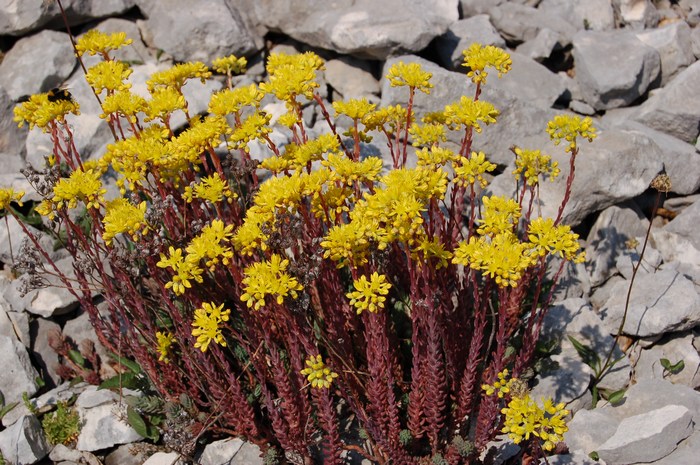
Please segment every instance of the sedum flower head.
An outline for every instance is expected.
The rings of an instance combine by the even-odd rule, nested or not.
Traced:
[[[429,148],[426,147],[416,152],[417,160],[417,166],[434,169],[445,165],[453,161],[457,158],[456,154],[452,150],[436,146],[432,146]]]
[[[223,347],[228,346],[222,334],[222,324],[228,321],[230,317],[230,309],[223,310],[224,304],[217,305],[214,303],[203,302],[201,307],[195,310],[194,319],[192,323],[192,334],[196,339],[195,348],[199,348],[202,352],[206,352],[211,342],[221,345]]]
[[[554,225],[554,220],[550,218],[546,218],[538,217],[531,222],[528,228],[528,237],[532,249],[535,254],[539,256],[543,256],[549,253],[581,264],[585,259],[585,252],[580,252],[580,246],[578,242],[578,234],[573,233],[569,225]]]
[[[341,268],[347,264],[361,265],[367,262],[366,256],[369,248],[369,244],[367,239],[364,234],[364,228],[359,222],[349,222],[351,223],[333,226],[328,232],[321,242],[321,246],[324,250],[324,258],[329,258],[337,263],[337,268]]]
[[[502,398],[509,394],[512,381],[507,379],[509,374],[509,369],[505,369],[497,374],[497,380],[492,384],[484,384],[480,387],[485,391],[486,395],[490,396],[497,392],[498,397]]]
[[[220,262],[227,266],[233,256],[233,252],[231,248],[228,244],[233,233],[233,225],[225,225],[223,221],[215,218],[211,223],[203,228],[200,234],[192,239],[186,250],[187,252],[186,261],[197,264],[203,259],[206,260],[206,267],[213,271],[216,265]]]
[[[516,287],[523,274],[533,263],[533,258],[529,251],[529,244],[519,242],[513,233],[502,233],[490,238],[482,236],[478,240],[475,236],[470,237],[468,242],[460,242],[454,253],[453,263],[467,266],[482,273],[495,281],[498,286],[503,287],[509,286]]]
[[[364,159],[363,161],[357,162],[349,158],[343,153],[331,153],[321,164],[327,167],[331,170],[331,179],[349,186],[356,182],[368,182],[377,180],[383,168],[383,162],[381,158],[372,156]]]
[[[170,281],[166,283],[165,288],[172,289],[176,295],[180,295],[184,294],[186,290],[192,287],[191,280],[201,284],[204,281],[201,275],[203,271],[197,264],[184,258],[181,249],[169,246],[169,257],[162,253],[160,255],[160,260],[156,265],[160,268],[171,268],[174,273]]]
[[[175,337],[172,333],[168,332],[163,332],[157,331],[156,334],[157,350],[159,354],[159,360],[167,364],[170,362],[171,348],[175,341]]]
[[[106,191],[102,186],[101,177],[101,173],[96,170],[76,170],[71,173],[70,177],[61,179],[54,185],[52,203],[59,209],[65,207],[74,209],[79,201],[83,202],[87,208],[99,208],[101,202]]]
[[[487,124],[494,124],[500,113],[491,103],[481,100],[475,101],[462,95],[459,102],[451,104],[446,106],[444,112],[447,124],[453,129],[459,129],[464,126],[474,128],[479,134],[482,130],[481,123]]]
[[[480,235],[494,235],[503,233],[512,232],[520,217],[521,210],[519,204],[515,200],[501,196],[483,197],[484,210],[481,223],[477,231]]]
[[[454,178],[454,183],[465,187],[473,184],[478,181],[482,188],[486,186],[488,182],[483,176],[484,173],[493,171],[498,166],[487,161],[484,152],[472,152],[470,158],[460,157],[459,163],[454,166],[455,177]]]
[[[126,82],[132,73],[132,69],[126,63],[119,61],[102,61],[88,69],[85,77],[87,82],[98,94],[105,90],[109,92],[128,90],[132,85]]]
[[[103,113],[99,116],[105,120],[111,114],[121,115],[128,119],[134,125],[137,121],[137,113],[147,110],[147,101],[142,97],[132,93],[128,90],[119,90],[105,97],[102,104]]]
[[[369,102],[365,97],[361,99],[351,99],[347,101],[335,101],[332,105],[337,115],[345,115],[354,120],[362,120],[366,115],[375,110],[376,105]]]
[[[354,280],[353,283],[355,290],[345,295],[350,299],[350,305],[355,306],[358,315],[364,310],[368,310],[374,314],[385,306],[386,297],[392,285],[386,281],[386,276],[375,272],[370,275],[369,281],[365,275],[360,276],[359,280]]]
[[[542,154],[540,150],[525,150],[517,147],[513,149],[516,156],[515,162],[516,168],[513,173],[517,180],[522,177],[527,185],[533,186],[538,184],[540,175],[549,176],[551,182],[560,174],[560,170],[556,161],[552,161],[550,156]]]
[[[224,118],[219,116],[207,116],[202,120],[198,117],[194,117],[191,121],[191,126],[175,138],[171,140],[170,149],[177,158],[188,161],[191,163],[199,163],[200,155],[207,150],[217,148],[222,142],[222,136],[226,134],[230,131],[230,127]]]
[[[175,65],[168,69],[154,73],[146,83],[148,88],[149,92],[153,93],[157,88],[166,87],[171,87],[181,92],[182,88],[189,79],[199,79],[203,84],[213,74],[203,62],[188,62]]]
[[[118,32],[109,34],[93,29],[81,36],[76,42],[75,48],[79,57],[86,53],[90,55],[94,55],[98,54],[103,55],[109,52],[131,44],[133,40],[127,38],[126,32]]]
[[[106,211],[103,220],[104,228],[103,239],[107,245],[111,245],[114,237],[119,234],[126,233],[130,235],[133,240],[137,240],[139,231],[144,234],[148,231],[148,227],[145,218],[147,206],[145,201],[136,206],[132,204],[125,198],[118,198],[106,203]]]
[[[467,75],[475,84],[486,84],[486,79],[488,75],[486,68],[490,67],[496,70],[499,78],[510,70],[512,65],[512,61],[509,54],[502,49],[491,45],[483,46],[478,43],[473,43],[470,47],[462,52],[464,56],[464,62],[462,66],[469,68]]]
[[[577,138],[580,137],[587,139],[590,143],[596,136],[596,130],[590,117],[583,118],[575,115],[557,115],[548,123],[546,131],[557,146],[563,140],[569,143],[565,151],[572,152],[577,148]]]
[[[257,262],[243,270],[245,276],[242,282],[244,287],[244,294],[240,297],[242,301],[246,302],[247,306],[258,310],[265,305],[265,299],[267,295],[276,296],[276,302],[280,305],[283,303],[285,297],[290,296],[295,300],[298,296],[297,291],[301,291],[303,287],[296,278],[292,277],[286,271],[290,261],[283,259],[278,254],[272,254],[270,261]]]
[[[70,113],[76,115],[80,114],[78,103],[72,99],[68,100],[62,99],[55,101],[50,101],[48,93],[43,93],[30,96],[29,100],[15,107],[13,119],[21,128],[26,122],[31,130],[34,126],[41,128],[45,133],[48,129],[49,124],[55,121],[60,122],[65,122],[65,116]]]
[[[273,131],[269,125],[271,119],[271,115],[262,111],[256,111],[245,119],[242,124],[236,127],[233,131],[229,139],[229,144],[230,148],[240,149],[249,152],[248,143],[257,139],[263,139]]]
[[[169,118],[172,113],[178,110],[185,110],[187,106],[184,96],[176,89],[169,87],[160,87],[151,91],[151,99],[147,102],[147,106],[144,111],[146,115],[145,121],[151,121],[156,119],[160,119],[164,122]]]
[[[240,74],[245,73],[247,64],[247,59],[244,57],[238,58],[234,55],[228,55],[230,56],[214,59],[212,63],[212,67],[217,73],[229,75]]]
[[[435,122],[437,123],[414,124],[410,126],[409,132],[412,137],[412,145],[418,147],[429,147],[438,144],[447,140],[446,128],[444,124]]]
[[[247,106],[258,108],[264,94],[255,83],[250,85],[231,89],[226,89],[215,93],[211,96],[208,108],[209,112],[216,115],[223,116],[239,113],[241,109]]]
[[[453,254],[445,248],[444,244],[440,242],[439,237],[434,237],[430,239],[426,236],[419,240],[417,246],[412,251],[412,259],[417,260],[420,266],[422,262],[429,263],[432,261],[436,269],[444,268],[448,266],[449,262],[453,258]]]
[[[24,205],[21,200],[24,195],[24,191],[15,191],[14,188],[2,188],[0,191],[0,211],[5,210],[9,208],[12,202],[16,203],[20,206]]]
[[[260,88],[264,93],[273,95],[280,100],[290,103],[294,102],[297,96],[303,96],[310,100],[313,99],[313,92],[320,86],[316,81],[316,71],[324,69],[324,62],[319,56],[312,52],[307,52],[303,54],[291,55],[272,53],[268,59],[266,68],[269,75],[269,81],[260,84]]]
[[[223,179],[217,172],[212,175],[203,178],[193,186],[186,187],[183,197],[189,204],[195,198],[197,198],[214,203],[218,203],[225,199],[230,203],[233,199],[237,198],[237,194],[232,191],[229,186],[227,180]]]
[[[315,356],[309,356],[305,362],[306,368],[302,369],[300,373],[305,376],[311,384],[312,388],[326,389],[329,388],[334,379],[338,377],[337,373],[331,371],[324,363],[320,354]]]
[[[562,402],[555,405],[551,399],[543,400],[544,406],[540,407],[528,393],[523,396],[514,396],[501,412],[505,416],[504,425],[502,432],[508,434],[515,444],[528,440],[535,437],[542,441],[542,448],[546,451],[552,451],[558,443],[564,440],[563,434],[569,429],[565,422],[565,418],[569,413]]]
[[[429,94],[434,85],[429,81],[432,77],[432,73],[424,71],[420,64],[416,63],[405,63],[401,61],[391,66],[386,77],[392,87],[396,87],[407,86],[421,91],[427,94]]]

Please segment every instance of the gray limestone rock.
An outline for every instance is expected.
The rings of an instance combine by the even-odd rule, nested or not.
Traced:
[[[536,61],[541,62],[550,57],[554,51],[562,48],[562,44],[560,42],[560,35],[551,29],[542,27],[534,38],[520,44],[516,49],[517,52]]]
[[[627,248],[616,258],[615,266],[619,273],[626,279],[631,279],[634,269],[640,261],[641,253],[643,247],[644,237],[640,236],[636,238],[636,244],[634,248]],[[663,259],[659,251],[647,244],[643,259],[639,265],[638,273],[652,274],[660,268]]]
[[[259,38],[255,38],[236,9],[231,8],[225,0],[210,0],[204,9],[199,4],[184,0],[171,0],[167,2],[156,2],[145,0],[138,0],[138,5],[148,19],[138,22],[146,43],[153,48],[160,49],[170,54],[178,61],[202,61],[209,64],[213,59],[230,55],[242,56],[256,52],[262,44]]]
[[[696,62],[682,71],[664,87],[656,92],[634,112],[633,119],[652,128],[676,137],[690,144],[694,144],[700,131],[700,62]]]
[[[610,277],[616,270],[615,265],[617,258],[627,247],[626,242],[646,233],[648,221],[636,205],[631,202],[620,206],[614,205],[601,212],[588,235],[586,248],[587,256],[587,267],[590,273],[592,286],[598,286]]]
[[[377,96],[380,90],[379,81],[375,77],[370,63],[350,57],[342,57],[327,61],[325,65],[326,68],[324,73],[326,81],[340,96],[344,100],[355,98],[367,98],[373,100],[378,100]]]
[[[148,448],[146,447],[139,447],[139,442],[134,444],[129,444],[121,445],[117,447],[104,458],[104,465],[141,465],[146,461],[148,456],[147,454]]]
[[[173,452],[156,452],[147,459],[142,465],[182,465],[185,463],[181,458],[180,454]]]
[[[46,456],[50,452],[50,447],[44,435],[42,427],[38,419],[33,415],[26,415],[10,427],[0,432],[0,450],[4,459],[10,463],[20,465],[30,465],[37,462]]]
[[[609,465],[623,465],[645,461],[651,462],[667,456],[675,449],[678,443],[689,436],[693,430],[693,414],[686,407],[678,405],[669,405],[643,413],[625,418],[619,424],[615,434],[597,448],[598,455]]]
[[[75,406],[79,412],[83,421],[83,426],[79,435],[76,448],[82,451],[94,451],[111,447],[117,444],[124,444],[134,442],[142,439],[136,431],[118,416],[116,412],[123,412],[119,415],[125,415],[126,405],[122,400],[120,405],[120,398],[118,394],[106,390],[98,391],[92,386],[82,392],[76,401]]]
[[[532,59],[517,52],[511,52],[512,66],[511,70],[501,78],[489,81],[488,85],[493,92],[501,91],[514,96],[519,99],[543,108],[550,108],[566,92],[566,85],[563,79],[550,71],[544,66]]]
[[[325,0],[296,0],[281,2],[274,0],[245,0],[244,5],[252,20],[274,31],[281,32],[299,41],[313,46],[362,57],[383,60],[392,55],[421,50],[427,46],[432,39],[444,33],[449,25],[458,20],[458,0],[390,0],[379,2],[372,0],[337,0],[330,9]]]
[[[577,28],[553,11],[539,9],[529,6],[517,4],[511,2],[495,6],[488,10],[492,23],[506,40],[514,42],[523,42],[534,39],[542,28],[550,29],[559,34],[559,42],[564,46],[571,43],[571,39]]]
[[[686,208],[668,224],[661,228],[652,228],[652,235],[655,247],[661,252],[665,262],[669,263],[675,261],[697,267],[700,267],[700,232],[697,227],[698,221],[700,221],[700,200],[696,200],[691,206]]]
[[[97,24],[93,29],[109,34],[120,32],[125,32],[128,38],[133,40],[132,44],[123,47],[109,53],[113,58],[119,60],[124,61],[133,65],[143,64],[147,62],[156,60],[154,55],[145,45],[141,39],[141,34],[139,28],[134,22],[119,18],[111,18]],[[83,59],[86,66],[89,67],[101,60],[101,57],[84,54]]]
[[[493,7],[508,2],[508,0],[459,0],[460,8],[462,12],[463,18],[468,18],[476,15],[488,13],[488,10]]]
[[[211,443],[206,446],[198,460],[201,465],[262,465],[263,460],[260,456],[260,449],[254,445],[243,441],[237,438],[233,438],[216,441]]]
[[[69,313],[77,307],[78,303],[77,299],[57,276],[47,276],[48,286],[30,291],[19,302],[23,309],[33,314],[46,318]],[[73,259],[69,257],[59,260],[55,262],[57,268],[69,279],[75,279],[75,273],[72,266]],[[49,267],[46,269],[53,269]]]
[[[573,418],[568,424],[568,430],[564,435],[564,439],[570,451],[579,451],[586,454],[597,450],[598,447],[615,434],[619,422],[606,411],[602,409],[594,409],[592,410],[580,410],[574,414]]]
[[[538,4],[538,9],[555,13],[565,19],[579,30],[583,29],[590,30],[610,30],[614,28],[615,24],[613,7],[610,0],[591,0],[580,2],[565,0],[543,0]]]
[[[63,402],[67,402],[76,395],[84,391],[89,385],[83,382],[71,385],[71,383],[66,382],[37,397],[30,400],[33,406],[38,409],[42,409],[49,405],[56,405],[59,401]],[[6,414],[2,419],[2,425],[8,427],[14,424],[21,418],[30,414],[29,410],[23,402],[19,402],[17,406]]]
[[[24,166],[22,158],[25,153],[25,141],[28,133],[28,129],[26,123],[21,129],[13,119],[14,114],[13,111],[15,104],[8,95],[2,85],[0,85],[0,168],[5,176],[16,172]]]
[[[635,376],[636,380],[647,379],[665,379],[675,384],[682,384],[694,388],[700,387],[700,354],[693,344],[694,337],[692,333],[688,333],[664,341],[645,349],[636,348],[634,352],[635,364]],[[667,360],[673,365],[683,360],[684,368],[676,373],[667,372],[661,362],[662,358]]]
[[[659,52],[661,60],[661,85],[665,85],[668,82],[683,69],[695,62],[695,57],[692,51],[691,29],[685,21],[678,21],[656,29],[637,32],[636,37],[646,44],[654,48]]]
[[[0,64],[0,84],[12,100],[16,101],[23,97],[33,94],[46,91],[63,83],[75,68],[77,61],[68,34],[63,32],[44,30],[34,35],[20,39],[7,53]]]
[[[25,347],[16,338],[0,335],[0,364],[3,368],[3,375],[0,379],[0,392],[3,393],[6,403],[9,403],[21,400],[22,394],[26,392],[30,396],[37,392],[36,379],[39,375],[32,365],[29,355]]]
[[[660,18],[657,10],[651,0],[613,0],[613,5],[619,13],[621,19],[624,24],[632,29],[642,29],[655,27],[658,23]]]
[[[659,54],[656,49],[641,42],[633,33],[622,30],[614,31],[581,31],[573,37],[573,54],[575,62],[575,78],[579,85],[585,101],[598,110],[604,110],[629,105],[643,95],[653,85],[660,75],[661,63]]]
[[[700,28],[696,27],[691,30],[691,42],[692,46],[691,50],[696,58],[700,58]]]
[[[59,384],[61,380],[56,370],[59,362],[59,358],[56,352],[49,344],[49,333],[61,330],[60,326],[54,321],[42,318],[34,318],[31,322],[29,326],[31,334],[31,342],[30,349],[33,355],[37,369],[41,372],[42,379],[48,383]]]
[[[630,300],[627,316],[623,330],[623,334],[642,337],[646,337],[690,329],[700,323],[700,296],[691,281],[677,271],[670,269],[663,269],[651,274],[639,274],[635,281]],[[625,307],[625,303],[629,282],[625,280],[616,284],[611,292],[611,297],[601,309],[603,320],[611,333],[615,333],[621,322]]]
[[[505,48],[505,42],[491,23],[487,14],[481,14],[454,22],[444,34],[435,39],[435,43],[441,63],[449,69],[460,70],[465,70],[462,66],[464,58],[462,51],[469,48],[475,42],[485,45],[493,45],[501,48]]]
[[[670,465],[691,464],[695,463],[700,455],[700,431],[696,431],[687,438],[679,443],[674,451],[665,457],[653,462],[654,465]],[[640,462],[639,465],[651,465],[650,461],[646,463]]]

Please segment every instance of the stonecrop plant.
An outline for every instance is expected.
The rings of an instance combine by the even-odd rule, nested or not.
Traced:
[[[125,35],[90,32],[77,41],[77,51],[104,58],[86,72],[115,140],[99,158],[76,152],[71,123],[79,113],[78,102],[35,95],[15,109],[15,120],[48,133],[54,143],[44,170],[25,173],[44,199],[35,207],[45,218],[44,230],[59,239],[74,258],[75,279],[61,277],[87,311],[103,345],[136,361],[168,402],[188,396],[200,415],[191,424],[193,442],[205,431],[242,437],[266,450],[275,449],[291,463],[342,463],[347,450],[380,464],[419,464],[440,459],[451,464],[476,464],[490,440],[503,431],[535,455],[552,450],[566,429],[563,406],[547,402],[540,408],[522,386],[514,396],[506,373],[516,379],[531,366],[540,328],[552,296],[544,276],[553,261],[555,283],[567,261],[583,261],[577,235],[561,221],[575,172],[570,169],[565,194],[556,219],[535,217],[533,206],[540,183],[561,174],[556,162],[538,150],[514,147],[516,198],[480,194],[497,166],[471,146],[484,127],[498,122],[499,110],[479,97],[487,81],[508,72],[512,63],[505,50],[473,44],[465,53],[466,78],[475,82],[475,93],[426,116],[414,113],[414,96],[441,84],[417,64],[395,63],[386,76],[392,86],[406,88],[407,104],[381,108],[361,98],[327,106],[317,92],[316,75],[325,65],[315,53],[269,56],[265,82],[232,88],[232,75],[245,71],[245,58],[227,57],[214,61],[213,71],[201,62],[178,64],[150,76],[147,98],[131,92],[129,64],[113,60],[111,52],[129,43]],[[589,118],[557,115],[545,129],[556,143],[564,141],[573,168],[581,139],[593,140],[595,131]],[[205,114],[192,115],[182,89],[189,80],[212,80],[214,72],[226,76],[227,88],[213,94]],[[280,147],[272,140],[272,116],[262,109],[262,100],[271,96],[285,103],[287,112],[277,120],[292,142]],[[301,110],[314,100],[324,113],[326,130],[311,138]],[[0,207],[13,215],[24,193],[0,190]],[[387,160],[362,154],[361,146],[375,138],[388,147]],[[37,256],[38,235],[24,225],[29,240],[22,245],[25,256]],[[250,157],[250,143],[263,145],[269,156],[259,163]],[[171,125],[175,114],[184,114],[189,124],[183,129]],[[454,147],[446,143],[450,131],[461,135],[462,144]],[[49,271],[60,274],[45,252],[39,249]],[[42,267],[24,267],[30,280]],[[111,177],[117,188],[110,196],[105,183]],[[415,152],[415,167],[406,166],[410,154]]]

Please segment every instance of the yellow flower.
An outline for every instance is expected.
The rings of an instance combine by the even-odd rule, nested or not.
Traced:
[[[391,287],[390,283],[386,282],[386,276],[373,272],[368,281],[366,276],[362,275],[359,280],[354,280],[353,284],[356,290],[346,294],[350,301],[350,305],[355,306],[358,315],[364,310],[368,310],[374,314],[385,307],[384,303]]]
[[[199,79],[203,84],[212,74],[203,62],[189,62],[187,63],[177,64],[168,69],[154,73],[147,82],[148,91],[152,93],[158,88],[169,87],[180,91],[188,79]]]
[[[455,160],[456,156],[452,150],[436,146],[432,146],[429,148],[426,147],[416,152],[417,160],[417,166],[435,169],[448,163]]]
[[[118,32],[111,34],[107,34],[97,30],[93,29],[81,36],[76,42],[76,50],[79,57],[86,53],[93,55],[99,54],[103,55],[113,50],[116,50],[126,45],[130,45],[134,40],[128,39],[125,32]]]
[[[131,236],[133,240],[137,240],[139,231],[143,234],[148,233],[148,227],[145,220],[145,215],[147,207],[145,201],[136,206],[132,205],[126,198],[118,198],[117,199],[107,202],[105,215],[103,219],[104,228],[103,239],[107,245],[111,245],[114,237],[118,234],[123,233],[127,233]],[[145,226],[142,231],[142,226]]]
[[[255,263],[244,270],[245,277],[242,282],[244,286],[244,294],[239,298],[243,301],[246,302],[247,306],[258,310],[265,305],[265,299],[267,295],[276,296],[276,301],[280,306],[283,302],[285,297],[290,296],[295,300],[298,296],[297,291],[301,291],[303,287],[296,279],[285,272],[290,262],[286,259],[282,259],[278,254],[273,254],[269,261],[259,262]]]
[[[119,90],[105,97],[102,104],[103,113],[99,116],[105,120],[111,114],[118,114],[127,118],[130,122],[135,124],[138,121],[136,115],[140,112],[146,111],[147,103],[145,99],[137,95],[132,93],[128,90]]]
[[[430,259],[437,259],[437,263],[434,265],[436,269],[447,267],[449,262],[452,258],[453,254],[447,250],[437,237],[433,237],[431,241],[427,236],[419,240],[418,244],[412,251],[412,256],[414,260],[418,260],[418,264],[421,265],[421,261],[428,263]]]
[[[329,258],[334,261],[338,262],[337,268],[341,268],[347,264],[352,263],[356,266],[362,265],[367,262],[366,256],[368,249],[368,241],[364,237],[363,230],[357,222],[350,222],[352,223],[338,225],[331,228],[321,242],[321,246],[324,250],[324,258]]]
[[[523,274],[533,263],[533,258],[529,252],[529,244],[520,243],[513,233],[501,233],[488,240],[488,237],[470,237],[469,242],[460,242],[454,253],[453,263],[463,265],[479,271],[495,281],[498,286],[503,287],[509,286],[513,287],[517,286]]]
[[[157,350],[159,354],[159,360],[167,364],[170,362],[169,356],[170,356],[172,344],[173,344],[175,340],[175,336],[169,332],[165,333],[158,331],[156,333],[157,346]]]
[[[245,72],[247,63],[247,59],[244,57],[238,58],[233,55],[228,55],[230,56],[214,59],[212,63],[212,68],[217,72],[221,74],[231,75],[234,74],[241,74]]]
[[[223,221],[215,218],[211,223],[203,228],[201,233],[192,239],[186,250],[188,254],[186,260],[197,264],[201,259],[206,259],[206,266],[213,271],[214,267],[220,261],[226,266],[234,255],[230,247],[226,245],[233,234],[233,225],[224,225]]]
[[[391,66],[386,77],[392,87],[407,86],[421,91],[428,94],[434,85],[428,81],[432,78],[432,74],[423,70],[420,64],[416,63],[405,63],[401,61]]]
[[[565,151],[571,152],[577,148],[577,138],[580,137],[587,139],[590,143],[596,136],[596,130],[590,117],[581,118],[575,115],[557,115],[548,123],[546,131],[557,146],[563,140],[569,143]]]
[[[269,76],[269,81],[260,84],[260,90],[290,104],[296,101],[296,96],[303,95],[309,100],[313,99],[313,91],[320,86],[315,80],[316,76],[316,71],[324,69],[324,62],[320,57],[312,52],[307,52],[303,54],[291,55],[272,53],[268,59],[266,68]]]
[[[76,208],[78,200],[85,203],[86,208],[99,208],[102,197],[106,192],[102,185],[100,172],[95,170],[76,170],[71,173],[70,177],[61,179],[54,185],[52,202],[60,209],[66,206],[69,208]]]
[[[474,83],[479,83],[486,84],[486,80],[488,73],[484,70],[488,67],[494,68],[498,73],[499,78],[510,70],[512,65],[512,61],[509,54],[502,49],[491,45],[483,47],[481,44],[473,43],[468,49],[463,51],[464,59],[463,66],[470,69],[467,75]]]
[[[539,175],[549,176],[551,182],[559,175],[560,171],[557,161],[552,161],[550,156],[542,154],[540,150],[526,150],[516,147],[514,150],[516,157],[515,161],[516,167],[513,173],[516,179],[522,177],[527,185],[532,186],[539,184]]]
[[[474,184],[477,180],[482,188],[486,186],[488,182],[482,175],[487,172],[493,171],[498,166],[487,161],[484,152],[472,152],[470,158],[460,157],[459,162],[454,168],[455,175],[454,179],[454,183],[465,187]]]
[[[208,111],[213,114],[221,116],[238,113],[245,106],[259,107],[260,102],[264,95],[258,88],[256,84],[251,84],[248,86],[240,87],[233,89],[226,89],[212,94],[208,107]]]
[[[329,388],[334,379],[338,377],[337,373],[331,371],[324,363],[321,355],[317,355],[308,357],[305,363],[307,368],[302,369],[300,373],[305,376],[311,384],[312,388]]]
[[[412,145],[417,147],[420,146],[424,146],[429,147],[447,140],[446,128],[443,123],[427,123],[423,124],[412,124],[409,131],[412,137]]]
[[[111,92],[121,90],[126,90],[130,88],[131,84],[125,82],[132,73],[132,69],[126,63],[118,61],[103,61],[89,68],[85,77],[87,82],[98,94],[105,90]]]
[[[337,116],[338,115],[345,115],[352,119],[360,120],[366,116],[369,113],[375,110],[376,104],[369,103],[365,97],[361,99],[351,99],[345,102],[343,101],[336,101],[332,104]]]
[[[377,179],[383,168],[383,162],[381,158],[372,156],[366,158],[360,162],[356,162],[347,157],[344,153],[338,154],[332,153],[328,155],[327,160],[322,161],[321,165],[328,167],[331,171],[331,179],[338,181],[345,185],[349,186],[356,182],[363,183],[377,180]]]
[[[24,195],[23,191],[16,191],[12,188],[2,188],[0,191],[0,211],[4,210],[9,208],[12,202],[18,203],[18,206],[22,206],[24,204],[20,201]]]
[[[217,172],[212,175],[203,178],[192,187],[186,187],[183,197],[188,203],[192,201],[194,197],[214,203],[221,202],[225,197],[229,203],[234,199],[237,198],[237,194],[232,191],[228,185],[228,181],[222,178]]]
[[[481,123],[487,124],[494,124],[500,113],[491,103],[481,100],[475,101],[462,95],[459,102],[451,104],[446,106],[444,112],[447,124],[453,129],[460,129],[462,126],[471,127],[479,134],[482,130]]]
[[[483,197],[484,212],[483,210],[481,223],[477,231],[480,235],[494,235],[512,232],[520,217],[521,210],[519,205],[515,200],[500,196]]]
[[[227,322],[230,317],[230,309],[223,310],[224,304],[217,306],[213,303],[203,302],[201,308],[195,309],[192,334],[197,340],[194,347],[199,348],[202,352],[206,352],[211,342],[217,343],[223,347],[228,346],[223,336],[221,328],[222,323]]]
[[[222,136],[226,134],[231,130],[224,117],[218,116],[206,116],[202,122],[199,117],[192,118],[190,127],[175,138],[170,141],[170,149],[174,156],[180,160],[198,164],[200,161],[200,155],[208,149],[214,149],[220,145],[223,141]]]
[[[72,99],[68,100],[62,99],[50,102],[48,93],[32,95],[29,100],[15,107],[13,120],[18,123],[19,128],[26,122],[31,130],[35,126],[41,128],[46,133],[48,124],[55,121],[61,122],[65,122],[65,116],[70,113],[76,115],[80,114],[78,103]]]
[[[528,232],[529,244],[535,254],[539,256],[543,256],[550,253],[575,262],[576,263],[582,263],[585,259],[585,252],[580,252],[580,246],[578,242],[578,234],[573,233],[569,225],[554,225],[554,221],[550,218],[546,218],[538,217],[531,222],[528,228]]]
[[[156,265],[161,268],[166,268],[170,267],[175,273],[170,281],[164,285],[166,289],[172,289],[176,295],[183,295],[187,289],[192,287],[191,281],[193,280],[198,283],[202,283],[204,279],[200,276],[204,271],[194,263],[184,259],[181,249],[170,246],[169,251],[170,256],[166,258],[165,254],[160,253],[160,260]]]
[[[147,102],[147,106],[144,111],[146,115],[146,121],[151,121],[158,118],[165,122],[174,111],[181,110],[185,110],[187,106],[184,96],[177,90],[170,87],[159,87],[151,92],[151,100]]]
[[[230,148],[241,149],[247,152],[249,151],[248,143],[257,139],[262,139],[273,131],[269,126],[271,115],[262,111],[257,111],[245,119],[241,125],[236,127],[231,135],[229,144]]]
[[[509,369],[505,369],[497,374],[497,380],[492,384],[484,384],[480,387],[485,391],[486,395],[490,396],[497,392],[498,397],[501,398],[510,393],[511,379],[510,381],[506,379],[509,374]]]

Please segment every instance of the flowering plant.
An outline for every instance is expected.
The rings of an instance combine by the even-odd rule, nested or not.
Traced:
[[[537,413],[527,397],[518,396],[501,411],[501,396],[489,395],[507,367],[517,377],[530,366],[541,324],[552,294],[542,290],[551,257],[562,257],[554,282],[567,261],[583,261],[576,234],[560,222],[575,171],[569,171],[566,194],[556,218],[533,217],[533,201],[541,178],[558,176],[558,164],[539,151],[514,148],[518,193],[514,199],[478,194],[496,167],[471,146],[474,137],[499,117],[499,110],[479,98],[491,67],[501,76],[511,68],[510,56],[501,49],[475,44],[464,52],[469,77],[476,85],[476,93],[422,118],[413,112],[415,92],[431,93],[431,75],[416,64],[396,63],[386,75],[391,84],[408,88],[408,104],[381,108],[363,99],[333,103],[334,118],[317,91],[316,75],[324,63],[315,53],[269,56],[266,82],[233,88],[231,76],[244,70],[245,58],[227,57],[214,61],[214,70],[227,76],[228,87],[212,95],[206,116],[192,116],[181,88],[188,80],[213,78],[205,63],[181,63],[150,77],[147,98],[130,92],[128,64],[112,60],[110,52],[129,43],[125,36],[90,33],[77,42],[77,53],[100,55],[104,60],[86,71],[115,139],[100,158],[85,162],[74,146],[70,118],[80,111],[74,100],[52,101],[43,93],[16,108],[17,123],[38,127],[50,134],[54,145],[44,173],[28,173],[43,200],[35,209],[46,217],[46,229],[60,238],[73,257],[76,280],[62,279],[87,311],[103,345],[137,361],[165,399],[175,401],[186,394],[200,413],[188,427],[192,444],[179,444],[185,453],[205,429],[242,436],[266,449],[282,449],[290,463],[311,463],[322,454],[324,463],[341,463],[342,451],[353,451],[377,463],[409,464],[441,458],[451,464],[473,463],[501,429],[519,442],[529,440],[516,417]],[[579,140],[596,137],[590,119],[558,115],[546,129],[556,143],[565,140],[573,168]],[[284,101],[288,112],[278,119],[293,141],[282,148],[272,141],[271,116],[260,107],[265,95]],[[310,99],[319,105],[329,128],[321,136],[310,138],[302,117],[302,106]],[[548,404],[544,409],[556,418],[532,435],[553,444],[564,428],[560,408]],[[361,143],[385,136],[392,164],[361,154]],[[1,190],[0,207],[11,212],[23,193]],[[254,140],[268,149],[271,156],[258,164],[248,149]],[[179,132],[170,124],[175,113],[185,114],[190,126]],[[120,195],[110,199],[103,182],[114,174]],[[362,434],[359,440],[342,434],[348,418]],[[459,148],[444,145],[449,131],[463,134]],[[76,208],[90,219],[87,229],[77,223]],[[417,167],[407,167],[409,150],[415,150]],[[337,125],[341,117],[351,122],[342,135]],[[37,237],[25,226],[30,241],[39,248]],[[97,308],[98,296],[106,302],[106,310]]]

